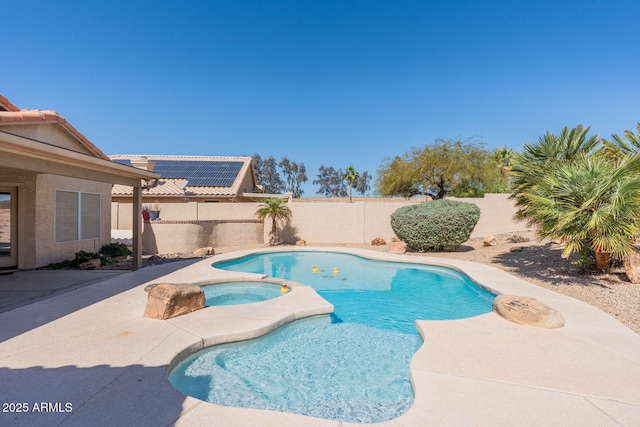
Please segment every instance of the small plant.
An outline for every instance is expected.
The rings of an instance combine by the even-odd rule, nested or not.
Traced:
[[[401,207],[391,215],[391,226],[398,238],[405,242],[410,250],[418,252],[454,250],[468,240],[479,219],[480,211],[476,205],[469,203],[445,199]]]
[[[271,218],[270,245],[274,245],[278,242],[277,223],[278,221],[285,222],[291,218],[292,212],[288,206],[286,206],[286,200],[278,198],[269,198],[260,200],[262,204],[258,206],[258,209],[255,214],[259,219],[263,221],[267,218]]]
[[[112,243],[110,244],[104,245],[100,248],[99,253],[104,256],[110,258],[114,258],[122,256],[127,256],[131,255],[131,252],[125,244],[119,243]]]

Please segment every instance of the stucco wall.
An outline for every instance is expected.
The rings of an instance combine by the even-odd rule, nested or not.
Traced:
[[[267,242],[270,223],[265,224],[261,242],[255,227],[255,213],[261,203],[159,203],[161,221],[153,221],[144,225],[154,231],[154,242],[148,236],[143,239],[143,247],[146,252],[157,253],[188,252],[192,248],[207,246],[222,246]],[[390,225],[390,215],[400,207],[420,202],[401,199],[359,199],[352,203],[347,200],[317,200],[296,199],[288,204],[293,214],[291,220],[281,229],[281,239],[288,244],[300,239],[305,239],[309,244],[342,243],[368,243],[378,236],[388,241],[395,236]],[[484,198],[460,200],[477,204],[481,211],[480,219],[471,236],[473,238],[505,232],[523,231],[527,229],[526,224],[513,222],[515,206],[506,194],[488,194]],[[113,210],[113,228],[127,230],[131,220],[131,204],[114,201]],[[194,223],[212,221],[217,224],[210,230],[205,225],[179,224],[190,221]]]
[[[35,267],[44,266],[52,263],[74,258],[76,252],[83,250],[89,252],[97,252],[102,245],[110,243],[111,203],[111,184],[46,174],[39,174],[36,178],[37,191],[35,203],[35,231],[37,238],[37,243],[35,249]],[[100,239],[55,243],[55,190],[95,193],[101,194],[101,216]]]
[[[236,246],[262,244],[264,240],[263,233],[263,224],[256,220],[200,221],[145,221],[143,232],[143,253],[151,254],[191,253],[196,249],[204,247]]]
[[[52,144],[60,147],[87,154],[92,154],[89,150],[60,125],[53,123],[43,123],[39,124],[29,123],[25,125],[7,125],[3,126],[3,130],[12,133],[40,141],[45,141],[49,144]]]

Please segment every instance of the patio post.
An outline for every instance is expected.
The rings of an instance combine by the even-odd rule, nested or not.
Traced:
[[[132,271],[139,270],[142,266],[142,224],[143,226],[142,217],[142,190],[141,186],[133,186],[132,225],[133,240],[132,253]]]

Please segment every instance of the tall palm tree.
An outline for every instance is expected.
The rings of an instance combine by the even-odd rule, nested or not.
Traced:
[[[352,201],[352,189],[355,182],[359,177],[359,174],[352,165],[349,165],[346,169],[346,171],[344,175],[344,179],[346,179],[349,186],[349,199],[351,203]]]
[[[513,164],[513,160],[516,154],[514,150],[506,147],[502,147],[494,150],[493,157],[497,167],[499,168],[500,174],[501,177],[505,177],[511,169]]]
[[[259,206],[255,214],[259,219],[263,221],[267,218],[271,219],[270,239],[269,244],[272,246],[276,244],[278,240],[277,237],[277,221],[285,221],[292,217],[292,212],[289,207],[285,205],[286,201],[285,199],[275,198],[267,198],[260,201],[263,204]]]

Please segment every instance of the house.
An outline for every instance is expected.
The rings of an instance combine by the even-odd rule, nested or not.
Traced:
[[[158,212],[144,222],[143,235],[143,249],[146,254],[189,253],[200,247],[263,243],[263,223],[255,218],[256,202],[266,197],[285,197],[289,196],[264,194],[257,182],[251,157],[144,155],[114,155],[109,157],[114,161],[157,173],[161,177],[142,191],[142,201],[150,210]],[[114,185],[112,193],[112,237],[126,240],[130,238],[132,189],[124,185]]]
[[[217,202],[225,203],[232,202],[254,201],[265,196],[257,183],[251,157],[195,156],[141,155],[113,155],[109,157],[114,162],[154,172],[160,175],[160,179],[148,188],[143,191],[142,197],[145,204],[162,203],[179,203],[187,201],[208,203]],[[114,202],[131,202],[132,188],[124,185],[114,185],[112,192],[112,198]]]
[[[127,185],[132,187],[133,212],[131,220],[133,225],[133,270],[141,267],[141,189],[160,176],[152,172],[112,162],[104,153],[57,112],[50,110],[27,110],[19,108],[0,94],[0,270],[31,269],[73,258],[78,251],[97,252],[102,245],[111,243],[111,190],[113,185]]]

